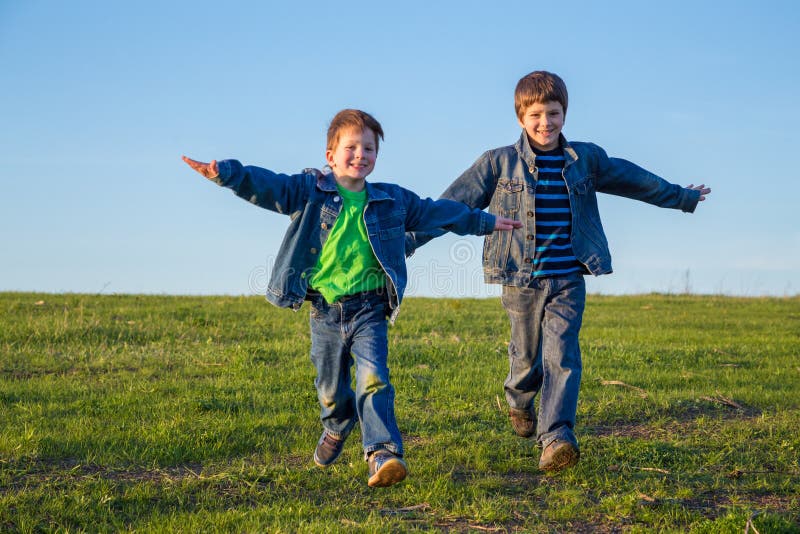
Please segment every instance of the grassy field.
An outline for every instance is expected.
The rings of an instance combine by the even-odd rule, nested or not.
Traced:
[[[410,471],[407,481],[386,490],[367,488],[367,464],[361,460],[359,431],[353,433],[339,462],[325,471],[314,466],[311,455],[321,429],[308,350],[308,311],[294,313],[269,306],[261,297],[104,296],[0,293],[0,531],[274,532],[393,531],[488,532],[800,532],[800,298],[763,299],[687,296],[589,297],[582,334],[584,370],[577,429],[583,455],[578,467],[552,476],[536,471],[539,451],[533,442],[513,436],[505,414],[502,387],[507,365],[508,323],[498,300],[407,299],[397,324],[390,329],[390,363]]]

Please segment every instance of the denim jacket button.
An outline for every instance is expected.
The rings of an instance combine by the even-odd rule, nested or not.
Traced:
[[[338,196],[334,196],[333,199],[334,202],[338,203],[340,201],[340,197]]]
[[[323,222],[322,224],[321,222],[321,227],[323,230],[327,229],[327,224]]]
[[[535,167],[531,166],[529,169],[530,173],[535,173]]]
[[[532,217],[534,216],[534,212],[532,211],[528,211],[527,214],[528,217]]]
[[[311,254],[315,254],[317,253],[317,249],[315,248],[311,248],[310,251]]]
[[[534,239],[534,235],[530,234],[526,236],[528,240],[532,240]]]
[[[524,262],[527,264],[528,264],[532,263],[532,259],[530,258],[525,258]]]

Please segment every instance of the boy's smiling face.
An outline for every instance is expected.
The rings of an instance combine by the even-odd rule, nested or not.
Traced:
[[[341,132],[338,142],[334,148],[326,151],[326,160],[340,184],[347,189],[360,190],[364,187],[364,179],[373,171],[377,155],[377,140],[376,135],[369,127],[362,130],[351,128]]]
[[[527,107],[518,122],[527,133],[529,141],[534,148],[545,151],[556,149],[559,145],[559,138],[565,119],[563,107],[558,101],[549,101],[542,103],[534,103]]]

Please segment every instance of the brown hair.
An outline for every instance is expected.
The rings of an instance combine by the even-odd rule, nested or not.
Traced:
[[[363,111],[354,109],[344,109],[336,114],[332,120],[328,129],[327,136],[327,150],[334,150],[338,143],[342,131],[351,128],[362,131],[368,128],[375,133],[376,149],[377,153],[379,142],[384,136],[382,128],[379,122],[369,114]]]
[[[565,116],[568,105],[568,94],[565,82],[558,75],[545,71],[534,71],[520,79],[515,90],[515,109],[517,117],[521,119],[527,107],[535,103],[542,104],[549,101],[555,101],[561,103]]]

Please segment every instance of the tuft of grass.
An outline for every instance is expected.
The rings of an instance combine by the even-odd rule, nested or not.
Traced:
[[[502,384],[507,368],[508,322],[497,299],[407,299],[401,318],[390,330],[390,367],[397,394],[396,408],[407,451],[410,478],[393,488],[369,489],[358,429],[350,437],[340,462],[322,471],[310,459],[320,429],[306,315],[273,308],[257,297],[213,297],[0,293],[0,531],[17,532],[332,532],[439,531],[450,532],[744,532],[800,532],[800,299],[657,295],[589,297],[582,334],[584,369],[577,428],[583,457],[574,469],[548,476],[536,470],[540,451],[534,442],[513,436],[505,411]]]

